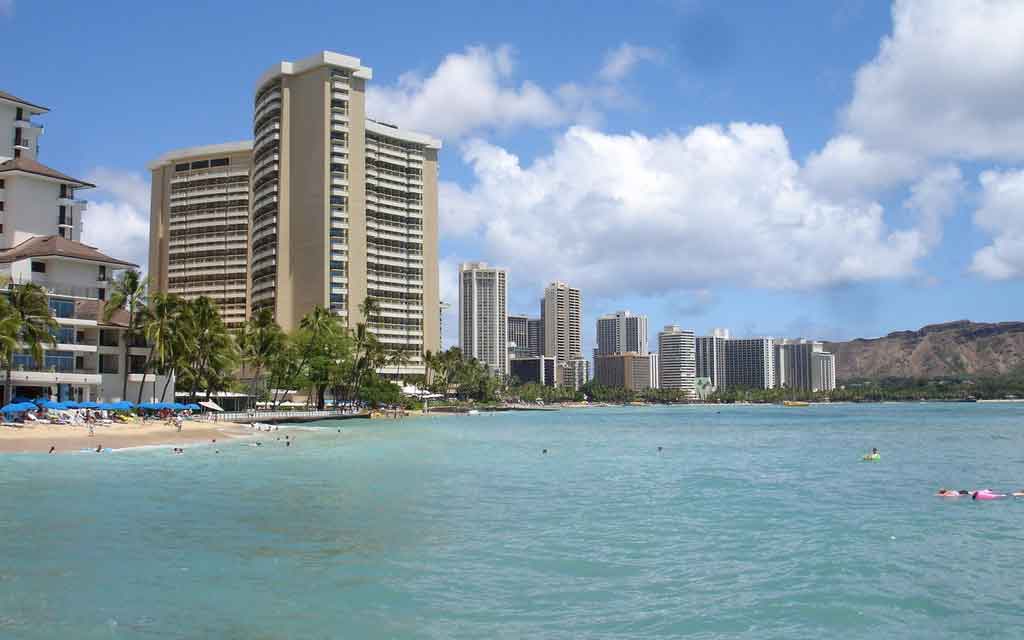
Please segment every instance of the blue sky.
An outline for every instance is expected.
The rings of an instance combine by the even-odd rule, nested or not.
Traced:
[[[542,285],[563,278],[583,289],[585,352],[592,346],[594,316],[621,308],[649,314],[652,328],[673,322],[703,332],[722,325],[735,333],[834,338],[869,336],[960,318],[989,321],[1021,319],[1024,268],[1024,88],[1024,7],[1000,0],[793,3],[672,1],[641,3],[535,2],[513,3],[290,3],[286,13],[274,2],[85,3],[0,0],[0,89],[49,106],[40,160],[98,183],[85,219],[87,239],[116,255],[144,260],[148,211],[147,162],[169,149],[249,138],[253,82],[271,64],[328,49],[357,56],[374,71],[371,114],[441,137],[442,294],[455,303],[453,272],[458,261],[481,259],[510,268],[512,311],[535,314]]]

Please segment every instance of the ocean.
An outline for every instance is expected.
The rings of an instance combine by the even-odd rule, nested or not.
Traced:
[[[611,408],[318,423],[261,435],[262,447],[246,440],[190,447],[180,456],[166,448],[56,456],[9,454],[0,459],[0,638],[637,638],[1013,638],[1024,629],[1024,498],[981,502],[934,497],[938,487],[1024,489],[1024,404],[931,404]],[[860,461],[871,446],[881,449],[880,463]]]

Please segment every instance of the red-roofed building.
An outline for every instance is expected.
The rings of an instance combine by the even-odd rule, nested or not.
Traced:
[[[118,270],[137,269],[138,265],[112,257],[80,241],[86,202],[75,197],[76,190],[96,186],[45,165],[37,159],[38,139],[44,128],[30,117],[47,113],[47,109],[0,90],[0,184],[0,279],[13,284],[36,283],[48,293],[50,307],[58,324],[55,347],[46,346],[43,363],[37,363],[25,352],[14,354],[12,375],[13,397],[47,397],[58,400],[99,401],[138,400],[140,384],[143,388],[142,401],[165,400],[153,395],[162,393],[166,377],[142,376],[150,352],[144,343],[129,348],[127,397],[122,398],[124,377],[124,338],[127,320],[119,309],[105,320],[103,310]],[[166,401],[173,401],[174,387],[169,385]]]

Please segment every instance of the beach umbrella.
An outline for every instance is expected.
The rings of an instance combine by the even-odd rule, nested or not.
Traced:
[[[99,409],[101,404],[91,401],[84,402],[78,403],[78,408],[91,409]]]
[[[121,411],[127,411],[132,409],[136,406],[132,402],[128,401],[118,401],[120,402],[110,403],[109,406],[110,410]]]
[[[201,409],[200,405],[194,403],[191,403],[184,406],[187,410],[196,411],[200,411]]]
[[[28,410],[26,405],[30,405],[35,409],[35,405],[31,403],[25,403],[19,402],[17,403],[13,402],[0,408],[0,412],[7,414],[20,413]]]
[[[159,410],[164,408],[164,403],[150,402],[138,404],[138,408],[148,410]]]
[[[64,404],[60,402],[56,402],[48,399],[41,399],[36,401],[39,406],[48,409],[55,409],[60,410],[65,408]]]

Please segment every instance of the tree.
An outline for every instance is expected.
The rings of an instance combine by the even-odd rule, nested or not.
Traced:
[[[42,365],[44,359],[43,344],[56,345],[54,333],[59,327],[53,317],[45,291],[37,285],[32,283],[9,285],[6,298],[0,306],[0,351],[6,366],[5,404],[10,403],[13,397],[12,378],[13,359],[19,348],[27,348],[32,358],[38,365]]]
[[[253,368],[251,395],[256,398],[259,394],[259,386],[264,371],[270,364],[273,357],[284,347],[285,335],[281,328],[274,319],[272,311],[268,308],[264,308],[249,318],[239,335],[239,346],[243,361]]]
[[[122,400],[126,400],[129,371],[129,348],[139,334],[138,317],[145,307],[148,285],[137,270],[129,270],[124,272],[114,282],[111,296],[104,306],[103,313],[103,320],[108,323],[115,312],[124,309],[128,314],[127,327],[122,336],[123,352],[123,377]]]
[[[176,294],[157,293],[151,296],[148,306],[140,314],[140,323],[150,349],[150,354],[143,372],[143,379],[140,385],[137,403],[141,403],[146,372],[152,366],[156,372],[167,376],[160,398],[164,398],[172,375],[178,352],[181,346],[179,330],[179,319],[182,301]],[[153,385],[153,394],[155,397],[157,380],[154,374]]]
[[[198,388],[205,387],[207,400],[213,392],[226,389],[232,381],[231,374],[238,362],[238,350],[235,340],[224,324],[214,302],[205,295],[183,303],[177,331],[182,342],[176,366],[181,375],[180,379],[189,389],[189,399],[194,402]]]

